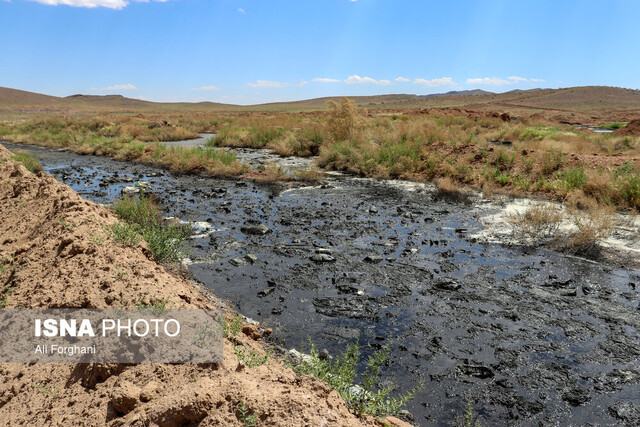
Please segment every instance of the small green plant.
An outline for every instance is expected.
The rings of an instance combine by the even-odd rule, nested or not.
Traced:
[[[76,224],[67,222],[63,219],[61,218],[57,218],[57,222],[62,226],[65,231],[69,231],[73,230],[76,226]]]
[[[144,238],[147,242],[150,250],[156,259],[162,262],[178,262],[185,254],[187,242],[190,235],[190,229],[186,227],[178,225],[157,223],[151,226],[142,227],[141,231]]]
[[[461,420],[460,425],[464,427],[483,427],[475,412],[471,396],[467,396],[467,402],[464,413]]]
[[[43,392],[55,398],[61,397],[60,396],[56,386],[55,388],[56,391],[52,390],[52,388],[47,386],[47,385],[37,382],[33,384],[35,385],[34,386],[41,390]]]
[[[90,241],[94,244],[98,246],[102,244],[104,242],[105,238],[104,236],[100,237],[93,234],[90,234],[89,237]]]
[[[167,306],[169,301],[167,298],[163,300],[154,300],[151,304],[147,304],[140,302],[137,307],[139,311],[144,312],[149,312],[153,315],[160,315],[164,313],[168,310]]]
[[[567,169],[558,173],[558,177],[563,181],[564,186],[566,190],[578,189],[584,186],[586,182],[586,178],[583,165],[575,168]]]
[[[234,344],[234,352],[239,361],[243,364],[249,368],[252,368],[264,365],[269,359],[270,355],[268,352],[262,355],[257,351],[253,349],[248,350],[238,344]]]
[[[236,414],[239,419],[245,427],[255,427],[257,424],[257,415],[253,414],[251,410],[247,408],[244,402],[241,399],[236,406]]]
[[[115,267],[115,272],[113,275],[116,280],[120,280],[127,276],[128,274],[128,273],[121,270],[121,266],[118,264],[116,264]]]
[[[160,213],[157,205],[151,196],[145,195],[144,194],[138,197],[125,196],[114,202],[111,206],[111,210],[120,218],[130,223],[135,223],[143,226],[157,224],[160,220]]]
[[[220,337],[221,327],[220,323],[207,321],[205,324],[196,329],[196,335],[193,339],[193,343],[200,348],[204,349],[212,347],[212,342],[217,340]]]
[[[543,153],[541,160],[541,168],[543,174],[547,175],[559,169],[564,159],[564,156],[560,150],[556,149],[551,149]]]
[[[39,172],[44,170],[42,166],[38,160],[31,154],[25,151],[16,151],[11,157],[11,159],[20,162],[30,171],[34,173]]]
[[[496,159],[495,161],[497,166],[502,170],[509,169],[514,165],[515,161],[515,153],[509,153],[503,149],[499,149],[496,154]]]
[[[108,231],[110,236],[114,242],[128,246],[134,246],[138,244],[142,241],[142,237],[138,231],[138,227],[127,223],[122,223],[118,222],[111,225]]]
[[[157,260],[161,262],[177,262],[185,256],[187,243],[192,229],[186,225],[165,223],[162,219],[158,206],[151,196],[142,194],[138,197],[127,196],[117,201],[111,205],[111,209],[125,222],[121,225],[112,225],[112,234],[115,238],[116,242],[131,246],[135,245],[143,239],[148,243],[149,249]]]
[[[227,338],[234,338],[242,331],[242,327],[244,323],[242,317],[239,315],[235,315],[229,321],[227,318],[223,318],[223,329],[224,333]]]
[[[2,259],[0,262],[0,273],[4,274],[5,273],[8,271],[8,267],[12,264],[12,261],[10,260]]]
[[[313,375],[326,382],[332,389],[337,391],[351,408],[360,416],[365,414],[380,416],[396,413],[423,388],[422,384],[403,394],[393,397],[389,396],[396,388],[392,385],[377,389],[382,366],[388,361],[391,343],[390,339],[381,349],[375,351],[369,358],[364,374],[364,382],[361,386],[355,383],[356,373],[356,366],[360,358],[360,347],[357,341],[349,345],[344,353],[336,357],[334,361],[322,358],[312,342],[310,342],[309,356],[305,357],[294,369],[299,375]]]

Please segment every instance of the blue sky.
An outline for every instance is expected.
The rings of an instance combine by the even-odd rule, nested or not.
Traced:
[[[640,2],[636,0],[488,0],[484,1],[448,0],[0,0],[0,38],[3,48],[0,57],[0,86],[56,95],[118,93],[129,97],[161,101],[212,101],[241,104],[302,99],[324,96],[400,93],[424,94],[476,88],[500,92],[516,89],[600,85],[640,88]]]

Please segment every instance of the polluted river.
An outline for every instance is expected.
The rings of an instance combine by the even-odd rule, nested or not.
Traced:
[[[395,384],[402,393],[424,382],[422,390],[408,404],[406,418],[416,425],[449,425],[465,411],[468,398],[485,425],[615,425],[640,423],[640,272],[589,261],[538,248],[507,245],[479,239],[483,217],[496,213],[496,206],[479,199],[462,203],[439,198],[432,186],[331,175],[315,186],[269,184],[178,175],[157,168],[26,145],[3,143],[9,150],[27,150],[40,160],[46,171],[92,202],[109,204],[136,181],[146,181],[168,215],[195,223],[192,250],[186,263],[193,276],[248,317],[274,330],[269,340],[278,348],[306,350],[309,340],[335,357],[358,338],[365,357],[390,341],[391,357],[384,369],[381,386]],[[239,150],[238,160],[258,161],[269,157],[252,150]],[[295,159],[296,167],[306,163]]]

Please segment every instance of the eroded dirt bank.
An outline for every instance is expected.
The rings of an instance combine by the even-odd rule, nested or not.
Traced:
[[[29,150],[41,160],[49,172],[92,201],[109,203],[119,196],[121,189],[138,180],[148,181],[170,215],[200,223],[189,270],[221,297],[232,301],[243,313],[274,329],[271,339],[282,346],[299,348],[309,338],[335,355],[358,335],[367,354],[391,337],[393,358],[385,370],[385,380],[407,390],[423,379],[426,386],[408,407],[420,425],[447,425],[464,410],[467,394],[486,425],[603,425],[634,424],[640,420],[637,398],[640,385],[640,371],[638,271],[585,261],[543,250],[484,243],[472,236],[483,227],[479,220],[496,208],[479,204],[458,204],[437,198],[429,186],[349,178],[329,179],[319,187],[287,187],[168,174],[160,169],[39,148],[7,145]]]
[[[2,425],[226,425],[245,425],[237,410],[241,403],[256,417],[260,425],[296,426],[343,425],[378,425],[374,419],[360,420],[350,413],[343,401],[323,383],[311,377],[298,377],[288,368],[273,359],[267,365],[251,368],[240,365],[230,341],[225,340],[224,363],[220,365],[167,365],[163,364],[119,365],[82,364],[0,364],[0,419]],[[173,308],[216,307],[215,300],[206,296],[186,280],[169,273],[155,263],[144,246],[126,247],[116,244],[106,236],[104,228],[117,220],[108,210],[84,199],[51,176],[31,174],[20,164],[9,160],[9,152],[0,145],[0,290],[5,308],[55,307],[84,308],[122,307],[164,301]],[[263,352],[261,344],[248,336],[259,338],[256,327],[249,327],[236,338],[240,345]]]

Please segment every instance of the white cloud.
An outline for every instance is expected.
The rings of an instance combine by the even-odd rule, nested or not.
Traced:
[[[246,13],[244,9],[243,8],[239,8],[236,10],[240,13],[244,14]]]
[[[336,83],[340,82],[340,80],[329,78],[316,78],[312,79],[313,82],[326,83]]]
[[[115,85],[101,88],[92,88],[88,90],[95,92],[112,91],[119,91],[136,90],[138,89],[135,85],[131,84],[123,84],[119,85]]]
[[[522,82],[526,82],[529,80],[526,78],[514,76],[510,76],[512,77],[508,77],[508,79],[515,83]]]
[[[516,76],[511,76],[506,79],[507,80],[503,79],[494,77],[476,78],[471,78],[466,80],[467,84],[472,85],[481,85],[498,86],[515,84],[522,83],[539,82],[543,82],[546,80],[534,78],[527,78]]]
[[[298,83],[282,82],[269,81],[263,80],[259,80],[254,83],[248,83],[249,86],[255,88],[283,88],[287,87],[296,86],[301,87],[307,84],[309,82],[303,81]]]
[[[130,4],[132,0],[30,0],[30,1],[34,1],[42,4],[54,6],[63,5],[74,7],[94,8],[98,7],[102,7],[119,10]],[[165,2],[169,0],[133,0],[137,2],[147,2],[152,1]]]
[[[210,86],[204,86],[196,88],[191,88],[191,90],[198,91],[215,91],[220,90],[220,88],[216,86],[212,85]]]
[[[458,85],[449,77],[445,77],[439,78],[429,80],[427,79],[418,78],[414,80],[414,83],[417,84],[429,87],[453,86]]]
[[[398,77],[394,79],[397,82],[409,82],[410,80],[410,79],[403,77]]]
[[[466,80],[467,84],[472,85],[481,85],[498,86],[512,84],[511,81],[498,78],[490,78],[486,77],[484,78],[470,78]]]
[[[345,83],[350,84],[367,84],[386,85],[390,85],[392,81],[386,80],[376,80],[372,78],[368,77],[361,77],[357,75],[353,75],[348,77],[345,81]]]

